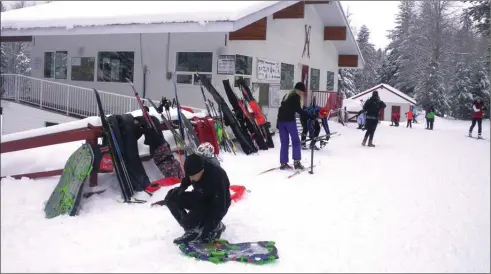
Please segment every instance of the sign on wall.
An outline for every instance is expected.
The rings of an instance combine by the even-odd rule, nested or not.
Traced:
[[[79,57],[72,57],[71,60],[71,65],[74,66],[81,66],[81,58]]]
[[[280,85],[278,84],[270,84],[269,87],[269,107],[280,107],[281,103],[281,99]]]
[[[235,73],[235,55],[219,55],[217,61],[217,74],[232,75],[236,74]]]
[[[281,62],[273,61],[265,59],[259,58],[257,58],[257,79],[261,81],[277,82],[279,83],[281,79]]]

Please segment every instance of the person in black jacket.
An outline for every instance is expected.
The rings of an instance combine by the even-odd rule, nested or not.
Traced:
[[[283,99],[278,112],[277,123],[277,127],[279,131],[281,147],[280,148],[280,169],[282,170],[293,169],[288,163],[289,161],[289,139],[292,138],[292,157],[294,161],[294,169],[304,169],[304,167],[301,163],[301,149],[300,144],[301,144],[298,133],[295,114],[305,115],[309,116],[302,108],[302,96],[305,91],[305,85],[299,81],[295,86]]]
[[[191,241],[196,241],[211,242],[219,238],[225,229],[225,225],[221,222],[228,211],[231,203],[230,190],[230,183],[226,172],[219,166],[199,155],[193,154],[186,157],[184,167],[186,176],[181,182],[180,186],[170,190],[164,200],[157,202],[151,205],[166,205],[169,209],[174,217],[185,231],[184,235],[174,240],[175,244],[187,243]],[[193,187],[193,191],[187,193],[186,190],[191,184]]]
[[[362,110],[358,114],[359,116],[362,112],[366,112],[366,125],[365,123],[366,132],[362,144],[364,147],[368,138],[368,147],[376,147],[373,143],[373,139],[374,135],[378,122],[379,117],[380,109],[384,109],[387,105],[379,99],[378,91],[373,91],[372,95],[365,103]]]

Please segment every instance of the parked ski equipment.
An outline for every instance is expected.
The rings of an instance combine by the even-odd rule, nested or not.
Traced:
[[[97,90],[93,89],[95,94],[100,116],[104,134],[105,134],[109,145],[114,167],[122,193],[123,198],[125,203],[143,203],[147,201],[132,199],[134,192],[127,169],[126,168],[122,154],[119,146],[117,143],[113,130],[110,125],[107,121],[104,112],[100,96]]]
[[[149,126],[153,129],[158,132],[159,130],[158,128],[153,122],[139,95],[131,80],[130,81],[127,77],[126,79],[127,81],[131,86],[132,88],[137,101],[141,109],[143,117],[144,117],[148,125]]]

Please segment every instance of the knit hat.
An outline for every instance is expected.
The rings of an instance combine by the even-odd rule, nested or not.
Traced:
[[[321,108],[320,108],[319,112],[319,116],[324,117],[326,117],[328,114],[327,108],[323,107]]]
[[[297,82],[294,88],[297,90],[299,90],[303,92],[305,92],[305,85],[301,82]]]
[[[378,91],[376,89],[374,92],[373,90],[372,97],[379,97]]]
[[[192,155],[187,156],[184,164],[184,169],[186,176],[192,176],[203,170],[204,166],[204,162],[202,158],[198,155],[194,154],[190,154]]]

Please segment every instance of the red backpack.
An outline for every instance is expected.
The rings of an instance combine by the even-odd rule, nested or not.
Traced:
[[[212,145],[213,145],[215,151],[215,155],[219,155],[219,145],[218,140],[215,129],[215,124],[213,120],[210,116],[207,116],[203,118],[199,118],[195,116],[191,120],[195,121],[194,128],[200,142],[201,143],[208,142]]]

